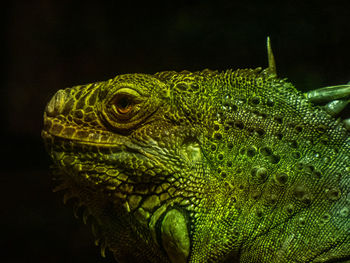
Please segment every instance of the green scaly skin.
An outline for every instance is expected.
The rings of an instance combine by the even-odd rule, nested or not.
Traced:
[[[315,106],[289,83],[267,70],[248,69],[222,72],[206,70],[199,72],[161,72],[154,75],[138,74],[122,75],[108,81],[74,87],[57,92],[46,108],[42,136],[58,171],[55,176],[61,181],[58,189],[65,189],[65,199],[76,198],[76,207],[84,207],[83,218],[91,222],[102,249],[110,248],[118,262],[341,262],[350,261],[350,137],[342,122],[336,120],[319,107]]]

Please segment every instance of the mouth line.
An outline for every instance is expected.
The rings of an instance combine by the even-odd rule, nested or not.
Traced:
[[[94,154],[95,153],[99,155],[98,162],[105,164],[113,164],[118,161],[124,161],[122,154],[133,154],[138,156],[138,158],[153,160],[153,162],[157,163],[159,162],[152,152],[146,150],[140,146],[128,140],[125,140],[118,143],[97,143],[84,140],[79,140],[56,135],[49,132],[45,130],[42,131],[42,136],[47,143],[46,144],[47,150],[52,153],[61,153],[73,155],[78,155],[84,158],[80,161],[89,162],[97,162],[96,156],[90,155],[88,153]]]
[[[140,154],[145,157],[156,162],[155,157],[154,151],[152,151],[152,146],[148,149],[140,145],[134,143],[133,141],[123,137],[118,141],[112,143],[96,142],[91,141],[87,140],[81,140],[73,138],[66,137],[54,134],[44,129],[41,134],[43,139],[48,142],[47,144],[51,150],[59,152],[61,151],[66,152],[78,152],[83,148],[85,152],[91,146],[92,152],[96,151],[100,152],[105,150],[107,154],[115,154],[125,152],[136,154]]]
[[[98,142],[94,142],[90,140],[78,139],[73,138],[67,136],[67,137],[55,134],[50,132],[46,130],[42,130],[41,135],[44,140],[58,140],[62,142],[62,143],[66,143],[71,145],[74,144],[76,148],[77,147],[81,147],[92,146],[100,148],[111,148],[109,149],[116,148],[120,147],[124,144],[122,143],[118,143],[114,142],[112,143]]]

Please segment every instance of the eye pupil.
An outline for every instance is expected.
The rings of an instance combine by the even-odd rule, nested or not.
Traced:
[[[117,107],[118,105],[118,108],[124,109],[128,107],[130,103],[128,99],[125,97],[121,98],[118,102]]]
[[[118,113],[123,114],[129,113],[132,109],[132,101],[126,96],[121,96],[115,100],[115,107]]]

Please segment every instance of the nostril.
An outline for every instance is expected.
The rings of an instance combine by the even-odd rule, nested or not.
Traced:
[[[65,90],[59,90],[52,98],[49,102],[46,107],[46,112],[47,116],[54,117],[60,114],[62,111],[64,107],[67,96],[67,94]]]

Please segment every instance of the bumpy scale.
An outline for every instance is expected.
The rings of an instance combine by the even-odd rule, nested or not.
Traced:
[[[47,149],[55,164],[55,177],[59,182],[56,190],[65,190],[64,200],[73,199],[76,213],[81,212],[84,222],[89,222],[104,255],[105,247],[112,251],[118,262],[342,262],[350,261],[350,134],[342,120],[333,118],[346,106],[314,106],[315,102],[343,99],[349,96],[348,86],[316,90],[307,94],[301,94],[289,82],[278,78],[269,42],[269,67],[265,70],[253,69],[219,72],[207,70],[199,72],[161,72],[154,75],[132,74],[118,76],[108,81],[74,87],[58,91],[48,104],[44,116],[44,128],[42,133]]]

